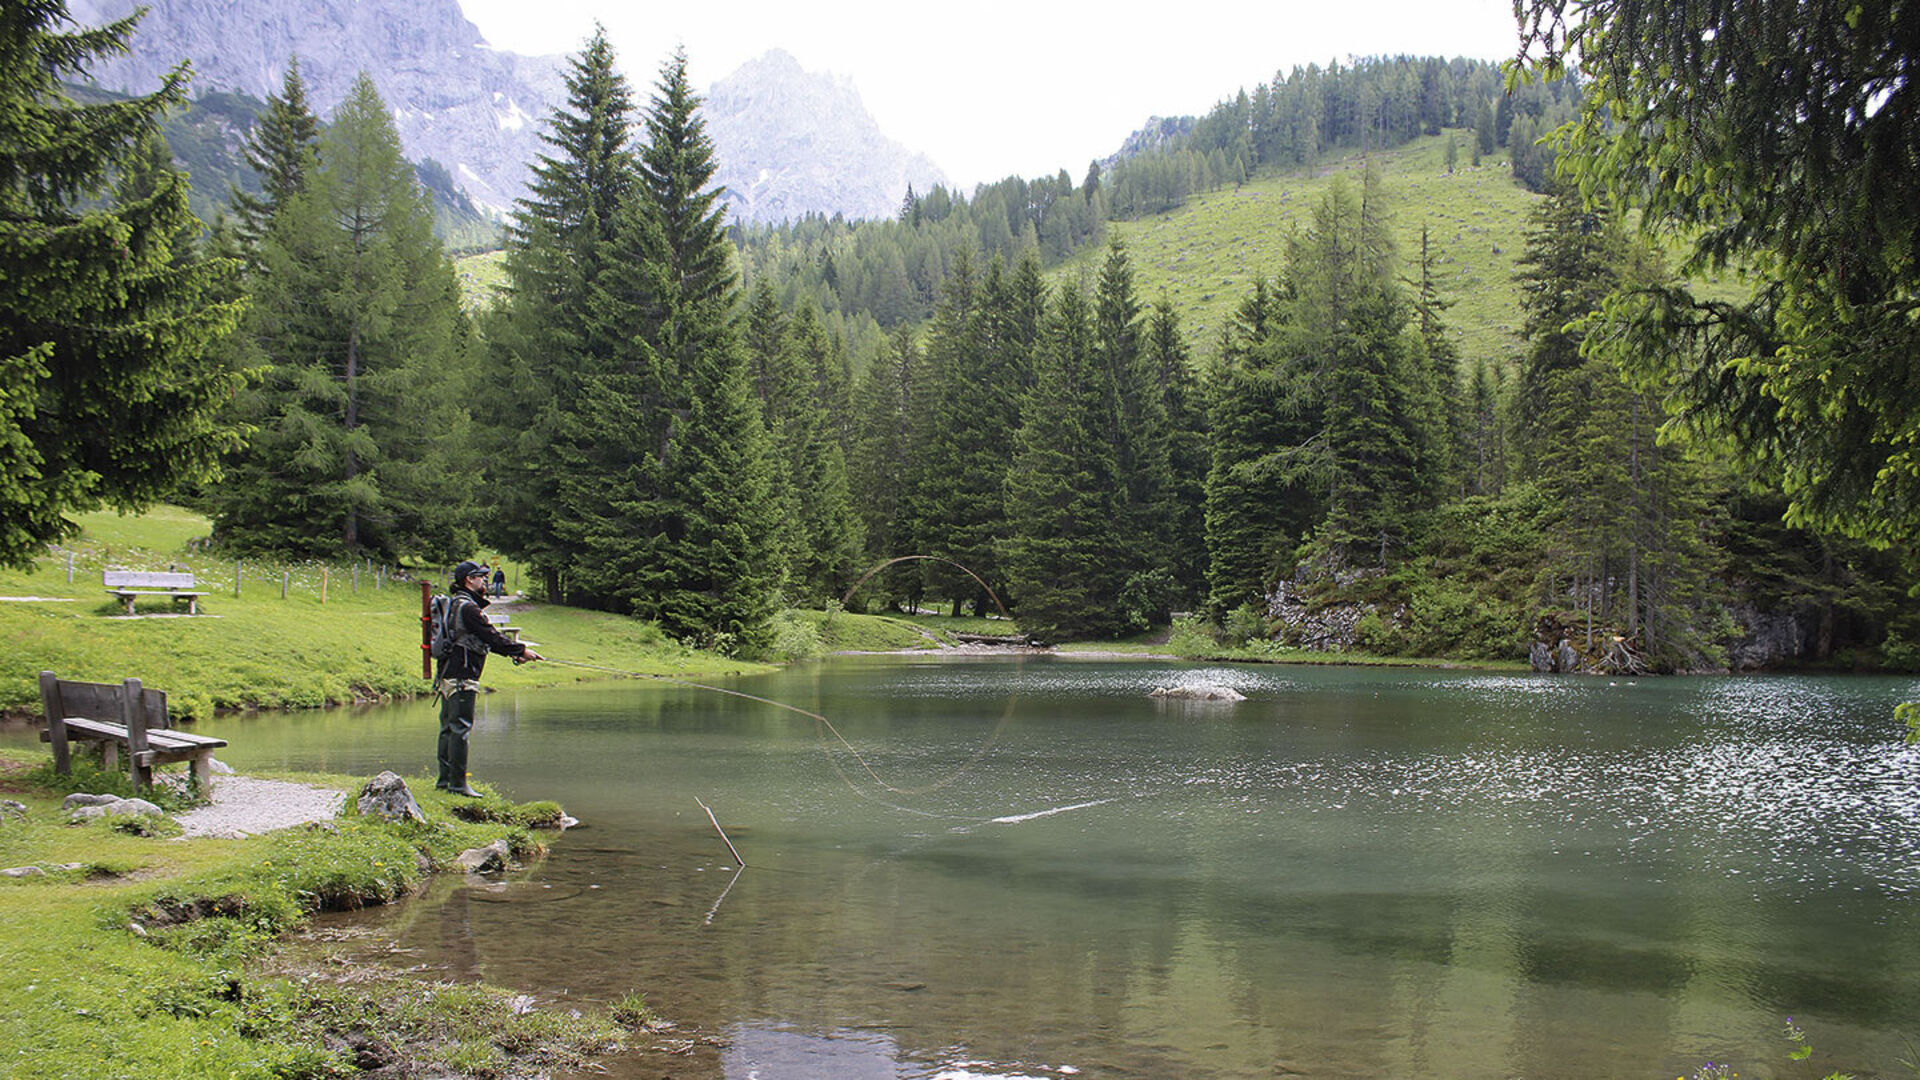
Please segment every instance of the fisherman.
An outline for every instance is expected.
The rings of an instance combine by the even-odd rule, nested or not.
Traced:
[[[488,575],[486,566],[465,560],[453,570],[450,595],[456,610],[452,649],[439,664],[436,688],[441,697],[437,788],[465,797],[480,797],[467,783],[468,740],[474,721],[474,705],[488,652],[511,656],[518,663],[545,659],[525,644],[512,641],[496,630],[486,616]]]

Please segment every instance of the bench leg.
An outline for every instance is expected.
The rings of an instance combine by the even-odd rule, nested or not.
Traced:
[[[189,615],[197,615],[197,597],[189,597],[187,603]]]
[[[190,763],[193,788],[197,796],[204,798],[210,795],[211,787],[211,753],[205,753],[194,757]]]
[[[118,753],[118,744],[112,741],[101,741],[102,766],[104,771],[110,772],[117,771]]]
[[[135,613],[135,598],[130,595],[124,597],[125,614],[132,617]]]

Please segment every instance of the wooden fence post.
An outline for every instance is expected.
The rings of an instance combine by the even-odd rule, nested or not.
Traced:
[[[234,597],[239,598],[241,594],[241,589],[243,573],[243,565],[241,560],[236,560],[236,573],[234,587]]]
[[[281,597],[284,601],[287,598],[290,581],[290,570],[283,570],[283,580]]]

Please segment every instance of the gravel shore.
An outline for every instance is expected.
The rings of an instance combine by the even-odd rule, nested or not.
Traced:
[[[234,837],[257,834],[306,823],[333,819],[340,812],[347,794],[343,791],[292,782],[232,775],[214,778],[211,803],[176,816],[185,837]]]

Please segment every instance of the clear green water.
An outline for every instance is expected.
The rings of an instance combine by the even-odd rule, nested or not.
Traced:
[[[848,658],[727,685],[824,713],[890,790],[809,720],[746,700],[646,682],[484,697],[473,746],[474,775],[519,799],[556,798],[585,823],[522,881],[480,888],[448,882],[423,901],[355,917],[390,932],[414,957],[545,996],[604,1001],[638,989],[659,1012],[727,1044],[614,1064],[616,1075],[700,1077],[1673,1077],[1728,1060],[1744,1075],[1902,1075],[1903,1039],[1920,1037],[1920,752],[1900,744],[1891,706],[1920,694],[1915,680],[1760,677],[1618,681],[1400,670],[1222,667],[1082,660]],[[432,703],[215,722],[235,766],[427,774],[436,732]],[[1251,699],[1234,705],[1149,699],[1150,689],[1183,681],[1231,684]],[[1792,1014],[1819,1049],[1807,1067],[1788,1062],[1781,1027]],[[712,807],[749,865],[741,874],[696,799]]]

